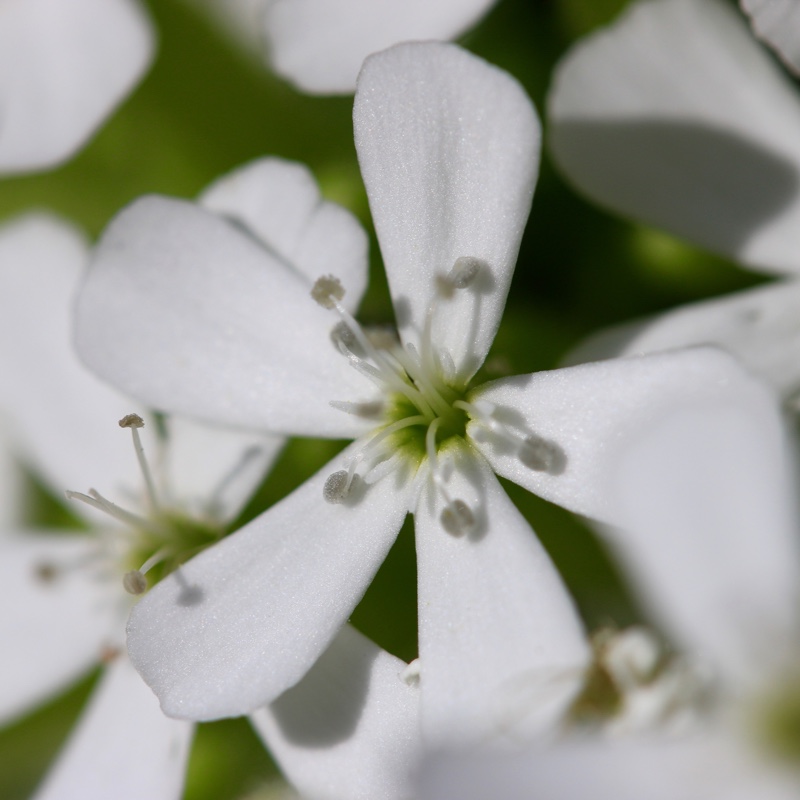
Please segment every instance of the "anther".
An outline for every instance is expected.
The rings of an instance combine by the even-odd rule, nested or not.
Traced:
[[[551,472],[558,472],[562,456],[560,448],[556,444],[534,434],[525,437],[518,450],[517,456],[525,466],[536,471]]]
[[[338,303],[342,300],[345,294],[344,288],[336,276],[328,275],[317,279],[310,293],[312,298],[322,307],[328,309],[334,309]]]
[[[135,595],[141,595],[147,590],[147,580],[144,574],[139,570],[132,570],[125,574],[122,581],[124,589],[130,594]]]
[[[144,427],[144,421],[140,415],[132,413],[124,416],[118,423],[121,428],[129,428],[136,429]]]
[[[58,575],[59,571],[58,567],[51,562],[44,561],[35,565],[34,571],[37,579],[43,583],[50,583],[54,581]]]
[[[400,674],[400,679],[408,686],[414,687],[419,685],[421,676],[420,659],[418,658],[411,661]]]
[[[357,338],[350,328],[344,321],[339,321],[330,332],[330,338],[337,350],[351,353],[363,357],[364,354],[359,345]]]
[[[346,401],[330,401],[329,405],[344,412],[361,418],[377,420],[381,418],[385,410],[385,403],[381,400],[375,400],[371,401],[354,402]]]
[[[463,500],[455,499],[445,507],[440,516],[440,521],[445,531],[455,536],[461,536],[469,532],[474,529],[476,522],[474,514],[470,508]]]
[[[345,502],[351,492],[354,478],[351,478],[349,474],[346,470],[340,470],[330,475],[325,482],[323,489],[323,496],[326,502],[333,504],[339,504]]]

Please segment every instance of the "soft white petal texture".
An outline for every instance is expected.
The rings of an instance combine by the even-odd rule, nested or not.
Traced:
[[[799,793],[796,775],[783,772],[773,763],[758,760],[754,752],[732,738],[711,731],[687,739],[667,740],[568,741],[551,748],[537,748],[512,756],[472,752],[431,756],[422,771],[417,800],[483,800],[489,797],[501,797],[505,800],[530,800],[534,798],[559,800],[693,800],[795,800]]]
[[[329,406],[330,400],[371,397],[372,385],[352,369],[330,341],[330,332],[338,320],[334,312],[319,307],[309,295],[310,282],[269,254],[255,239],[215,215],[185,201],[150,196],[138,200],[118,215],[102,236],[78,302],[76,340],[80,355],[99,375],[153,407],[235,426],[306,435],[346,437],[362,431],[364,423]]]
[[[138,489],[141,481],[128,434],[120,431],[116,421],[132,410],[131,403],[96,379],[79,361],[70,343],[71,302],[89,254],[83,236],[72,226],[54,217],[37,214],[19,217],[0,228],[0,363],[3,379],[0,383],[0,425],[10,444],[58,496],[66,489],[83,490],[95,485],[113,499],[118,488]]]
[[[191,723],[167,718],[160,710],[157,700],[135,671],[126,657],[118,657],[108,666],[87,707],[54,766],[35,796],[36,800],[110,800],[176,800],[181,797],[193,728]]]
[[[620,213],[651,223],[757,268],[777,272],[800,272],[800,105],[795,87],[758,43],[737,13],[721,0],[647,0],[633,4],[615,24],[584,39],[572,49],[558,67],[548,101],[551,151],[564,174],[591,199]]]
[[[347,450],[296,491],[243,528],[186,564],[148,593],[133,610],[128,624],[128,649],[132,662],[158,695],[166,713],[177,717],[202,720],[244,714],[270,702],[300,679],[325,648],[356,605],[391,546],[407,512],[409,488],[392,475],[368,488],[356,503],[330,504],[323,499],[323,485],[332,472],[342,469]]]
[[[351,312],[356,309],[366,287],[368,266],[368,238],[356,218],[342,207],[323,199],[313,175],[303,164],[275,158],[262,158],[237,169],[216,181],[201,195],[200,202],[206,208],[236,221],[262,241],[269,251],[313,282],[323,275],[333,274],[340,280],[346,291],[343,303]]]
[[[676,406],[671,415],[655,420],[621,451],[619,463],[611,469],[612,493],[622,504],[619,530],[607,533],[630,568],[630,577],[684,650],[709,663],[736,688],[751,680],[760,681],[777,671],[797,640],[800,575],[798,564],[796,497],[797,476],[789,457],[790,441],[779,410],[777,398],[755,379],[731,377],[718,393]]]
[[[264,21],[271,64],[276,71],[306,92],[320,94],[344,94],[353,92],[361,64],[367,56],[402,41],[419,40],[445,40],[455,38],[472,26],[494,4],[495,0],[379,0],[269,0]]]
[[[437,278],[448,274],[459,257],[473,257],[484,263],[471,286],[456,292],[453,300],[439,301],[433,322],[433,342],[451,354],[460,378],[467,380],[482,363],[494,337],[503,310],[537,175],[541,132],[534,109],[522,88],[510,75],[450,44],[426,42],[401,44],[369,58],[360,74],[354,109],[355,142],[392,293],[398,325],[404,339],[418,342],[436,292]]]
[[[25,487],[23,472],[8,443],[8,436],[4,434],[1,417],[0,419],[0,536],[4,535],[2,530],[20,522],[24,506],[24,499],[23,494]]]
[[[162,476],[169,505],[203,517],[210,517],[223,521],[231,520],[240,512],[278,455],[284,443],[284,438],[237,431],[194,422],[180,417],[166,417],[165,422],[167,441],[163,451]]]
[[[0,608],[0,650],[3,654],[0,669],[0,722],[4,723],[48,698],[85,672],[99,660],[103,647],[120,645],[125,610],[119,604],[118,584],[99,580],[88,561],[93,552],[93,542],[89,537],[5,532],[0,538],[0,585],[4,594]],[[64,567],[51,580],[41,579],[40,569]]]
[[[800,389],[800,281],[785,281],[719,298],[684,306],[644,321],[614,327],[589,338],[568,356],[568,363],[577,363],[615,356],[639,355],[675,348],[700,344],[716,344],[732,353],[749,369],[764,379],[784,396],[790,396]]]
[[[150,24],[139,4],[133,0],[4,0],[0,6],[0,173],[14,173],[51,167],[73,155],[136,84],[149,64],[153,49],[153,35]]]
[[[606,361],[502,379],[482,385],[470,394],[470,401],[493,410],[493,418],[518,437],[529,435],[545,440],[551,449],[553,467],[549,471],[530,469],[518,458],[519,446],[487,430],[485,424],[471,421],[467,430],[497,473],[570,510],[607,522],[619,521],[620,508],[609,493],[611,472],[630,445],[655,424],[665,424],[675,415],[687,409],[712,407],[717,404],[735,403],[734,390],[751,390],[761,397],[762,387],[744,371],[732,357],[714,348],[700,347],[678,351]],[[683,457],[693,457],[688,442]]]
[[[439,744],[520,735],[520,725],[528,734],[547,729],[578,688],[588,656],[588,645],[574,605],[552,562],[479,453],[464,445],[447,450],[452,472],[447,483],[448,494],[469,504],[477,520],[476,530],[462,537],[445,532],[439,519],[444,508],[442,493],[429,482],[415,513],[418,571],[420,679],[423,729],[427,743]]]
[[[741,7],[751,17],[751,24],[755,33],[774,49],[786,66],[796,74],[800,71],[800,5],[794,0],[740,0]]]
[[[411,779],[419,748],[419,692],[400,678],[407,664],[384,651],[347,624],[301,682],[270,705],[251,714],[251,721],[289,781],[305,796],[317,800],[403,800],[412,796]]]

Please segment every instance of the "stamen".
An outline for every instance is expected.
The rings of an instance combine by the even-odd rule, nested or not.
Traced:
[[[441,418],[437,418],[430,424],[426,433],[426,448],[432,480],[444,499],[446,504],[440,516],[440,522],[445,531],[455,536],[461,536],[473,530],[476,523],[475,515],[465,501],[458,499],[453,500],[446,487],[438,462],[435,439],[437,430],[441,422]]]
[[[452,299],[456,291],[465,289],[472,285],[480,270],[482,263],[480,259],[469,256],[462,256],[457,258],[449,273],[445,276],[438,276],[436,283],[439,296],[447,300]]]
[[[356,337],[344,321],[339,321],[330,332],[330,338],[337,350],[346,354],[351,353],[358,356],[363,357],[364,353],[358,347],[358,341]],[[356,352],[356,348],[358,348],[358,352]]]
[[[144,574],[138,570],[133,570],[126,573],[123,577],[123,587],[128,594],[137,595],[141,595],[147,590],[147,580]]]
[[[400,678],[407,686],[419,686],[421,673],[420,659],[418,658],[411,661],[400,674]]]
[[[131,430],[134,447],[139,465],[143,476],[149,502],[152,510],[158,510],[158,505],[154,481],[145,457],[143,448],[139,434],[138,429],[144,426],[144,420],[138,415],[134,413],[124,416],[118,423],[121,428],[128,428]]]
[[[322,307],[328,309],[334,309],[345,296],[345,290],[338,278],[332,275],[327,275],[317,279],[310,293],[312,298]]]
[[[94,489],[90,489],[88,495],[82,493],[69,490],[65,492],[67,499],[76,499],[108,514],[126,525],[141,529],[154,530],[154,526],[145,518],[129,512],[104,498]]]
[[[385,404],[380,400],[373,401],[354,402],[344,401],[330,401],[329,405],[336,409],[352,415],[367,419],[379,419],[385,410]]]
[[[358,476],[353,473],[352,475],[346,470],[340,470],[330,475],[325,482],[323,489],[323,497],[326,502],[333,504],[340,504],[345,502],[350,495],[355,481]]]

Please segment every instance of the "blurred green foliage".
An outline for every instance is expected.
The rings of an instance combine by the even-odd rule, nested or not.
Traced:
[[[79,224],[94,238],[121,207],[141,194],[152,192],[191,197],[222,173],[258,156],[274,154],[308,163],[319,179],[327,196],[351,208],[371,231],[368,210],[352,141],[351,98],[316,98],[301,96],[244,53],[181,0],[152,0],[150,6],[160,38],[158,57],[148,77],[84,150],[66,166],[48,173],[0,181],[0,221],[31,208],[50,208]],[[545,153],[533,208],[502,326],[486,368],[500,374],[553,368],[572,345],[599,327],[756,283],[756,279],[728,263],[658,233],[606,215],[581,200],[557,177]],[[463,40],[467,47],[515,75],[527,89],[541,113],[552,67],[574,39],[610,19],[624,4],[623,0],[501,0],[483,23]],[[558,563],[590,627],[633,622],[640,615],[611,560],[582,521],[508,483],[505,487]],[[275,774],[270,759],[244,720],[200,725],[191,761],[186,794],[187,800],[220,800],[245,796]],[[96,676],[91,676],[62,696],[0,734],[0,798],[15,800],[29,795],[68,733]],[[415,558],[412,526],[407,523],[383,568],[353,617],[354,624],[405,660],[416,656]],[[244,522],[285,495],[328,460],[342,443],[297,441],[292,442],[239,521]],[[366,322],[391,322],[391,304],[373,235],[372,282],[360,314]],[[46,497],[38,486],[33,495],[33,517],[38,524],[70,524],[57,499]]]

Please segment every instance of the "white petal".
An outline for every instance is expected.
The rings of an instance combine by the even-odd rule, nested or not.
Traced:
[[[4,0],[0,9],[0,105],[2,120],[0,127],[0,174],[49,168],[68,158],[83,145],[105,118],[122,100],[139,80],[152,58],[153,34],[149,23],[138,3],[127,0]]]
[[[214,182],[201,196],[200,202],[204,207],[239,223],[263,242],[267,249],[286,264],[296,269],[312,283],[324,275],[333,274],[340,280],[346,291],[343,303],[351,312],[357,308],[367,284],[368,256],[367,236],[355,217],[342,207],[322,199],[317,183],[308,168],[301,164],[276,158],[263,158],[239,168]]]
[[[35,472],[60,496],[66,488],[84,491],[102,480],[98,488],[112,498],[119,487],[138,488],[140,484],[137,463],[127,435],[120,432],[116,422],[131,409],[131,402],[102,384],[80,363],[70,343],[72,299],[88,257],[86,241],[75,228],[53,217],[38,214],[20,217],[0,228],[0,363],[3,379],[0,383],[0,414],[10,443]]]
[[[798,523],[795,506],[797,478],[789,457],[790,444],[775,397],[756,382],[731,377],[721,385],[715,403],[710,396],[677,406],[668,417],[657,419],[621,452],[619,464],[611,470],[612,492],[622,502],[621,530],[608,533],[621,558],[629,563],[631,578],[662,621],[690,653],[708,663],[738,687],[744,679],[759,681],[770,675],[791,650],[798,627],[797,603],[800,584],[797,539]]]
[[[574,695],[588,656],[587,642],[573,603],[552,562],[527,523],[508,498],[482,457],[473,450],[461,446],[448,451],[453,471],[446,488],[452,499],[465,501],[477,518],[476,530],[459,538],[445,531],[439,519],[445,506],[442,494],[430,481],[416,511],[419,594],[419,637],[423,730],[428,742],[445,743],[518,735],[520,725],[529,732],[546,729]]]
[[[134,664],[158,695],[166,713],[176,717],[204,720],[247,713],[270,701],[298,681],[326,647],[359,600],[391,546],[408,509],[408,489],[390,476],[368,488],[357,503],[329,504],[323,498],[323,484],[333,472],[341,469],[347,450],[288,497],[236,533],[199,555],[148,593],[132,612],[128,628],[128,650]]]
[[[634,4],[614,25],[583,40],[567,55],[558,68],[549,99],[551,149],[561,169],[578,188],[594,200],[618,212],[659,226],[754,267],[770,271],[800,272],[800,103],[794,86],[756,42],[737,13],[718,0],[654,0]]]
[[[67,800],[74,797],[83,800],[176,800],[181,796],[193,727],[190,723],[167,718],[159,709],[157,700],[126,659],[119,656],[108,668],[59,758],[35,796],[36,800]]]
[[[751,24],[756,34],[774,49],[786,66],[796,74],[800,72],[800,7],[795,0],[740,0],[741,7],[751,18]]]
[[[3,423],[0,417],[0,536],[5,529],[21,521],[25,505],[23,493],[25,489],[25,482],[23,473],[20,465],[7,442],[9,438],[3,428]]]
[[[283,438],[261,434],[252,434],[198,423],[178,417],[166,417],[165,422],[167,434],[167,445],[163,451],[162,476],[170,506],[182,509],[199,517],[209,517],[222,521],[231,520],[240,512],[275,460],[285,442]]]
[[[452,355],[460,377],[467,379],[482,363],[494,337],[503,310],[537,175],[541,129],[530,101],[518,83],[506,73],[452,45],[430,42],[402,44],[368,59],[359,78],[354,110],[356,146],[401,331],[406,339],[419,340],[436,293],[437,278],[448,274],[459,257],[472,257],[484,263],[470,287],[456,291],[453,300],[438,302],[433,327],[433,341]]]
[[[477,388],[468,396],[472,403],[485,404],[505,432],[516,435],[516,441],[489,431],[486,424],[472,421],[467,430],[497,473],[570,510],[605,521],[618,522],[618,511],[609,495],[609,474],[626,448],[656,423],[665,423],[685,408],[712,407],[716,403],[736,402],[731,387],[756,392],[760,398],[762,389],[729,355],[712,348],[699,348],[599,362],[498,380]],[[518,456],[522,439],[529,435],[545,442],[551,453],[552,468],[538,470],[528,468]],[[691,449],[683,455],[691,459]]]
[[[455,38],[472,26],[494,4],[495,0],[438,0],[434,3],[423,0],[271,0],[266,11],[265,28],[273,69],[301,89],[315,94],[344,94],[354,92],[359,69],[367,56],[402,41],[419,40],[445,40]]]
[[[352,369],[331,343],[330,332],[338,320],[334,312],[320,308],[309,295],[310,282],[269,254],[259,243],[220,218],[189,203],[165,198],[147,196],[125,209],[105,231],[78,302],[77,343],[80,354],[93,369],[114,384],[156,408],[236,426],[285,433],[345,437],[361,431],[364,423],[329,406],[330,400],[370,397],[372,385]]]
[[[800,314],[800,281],[787,281],[741,292],[725,297],[687,305],[645,321],[612,328],[590,338],[568,356],[569,363],[578,363],[613,356],[638,355],[698,344],[718,345],[735,355],[746,367],[764,379],[785,397],[800,391],[800,330],[796,324]]]
[[[407,664],[382,650],[347,624],[302,681],[269,706],[258,710],[251,717],[252,722],[289,781],[305,796],[323,800],[401,800],[412,796],[411,778],[420,745],[418,691],[400,678]]]
[[[590,797],[594,800],[757,800],[792,800],[797,797],[796,775],[779,769],[777,765],[761,759],[730,737],[709,732],[704,735],[675,741],[668,740],[568,741],[551,748],[536,748],[511,756],[483,753],[445,754],[431,757],[423,770],[417,800],[483,800],[487,797],[501,797],[505,800],[530,800],[535,797],[550,800],[576,800]]]
[[[103,646],[118,646],[122,633],[123,615],[118,601],[120,593],[116,585],[98,580],[87,560],[93,555],[93,541],[85,536],[4,533],[0,538],[0,586],[3,592],[0,607],[0,650],[2,654],[2,680],[0,684],[0,721],[5,722],[43,701],[75,680],[99,660]],[[52,579],[41,578],[41,570],[56,569]]]

